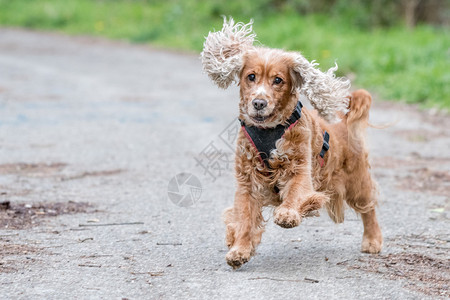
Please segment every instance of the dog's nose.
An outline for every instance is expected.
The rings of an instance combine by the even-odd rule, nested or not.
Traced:
[[[255,99],[251,101],[253,102],[252,103],[255,109],[257,110],[261,110],[267,106],[267,101],[263,99]]]

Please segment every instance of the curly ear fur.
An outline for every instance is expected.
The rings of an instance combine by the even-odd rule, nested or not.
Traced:
[[[338,69],[337,64],[325,73],[317,69],[318,64],[314,61],[310,62],[301,55],[297,53],[294,58],[294,64],[293,71],[297,77],[294,81],[302,94],[304,94],[310,100],[311,104],[326,121],[334,123],[340,120],[336,112],[340,111],[345,114],[348,111],[350,82],[347,78],[336,78],[334,72]]]
[[[203,68],[213,82],[215,82],[219,87],[224,89],[228,87],[233,81],[237,82],[240,71],[242,67],[242,53],[247,49],[252,48],[256,34],[252,33],[252,19],[249,24],[239,23],[235,23],[231,17],[228,21],[224,17],[223,29],[218,32],[210,32],[206,39],[201,57]]]

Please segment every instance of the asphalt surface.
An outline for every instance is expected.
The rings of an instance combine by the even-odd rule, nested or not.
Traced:
[[[84,202],[91,204],[84,213],[52,215],[44,210],[24,229],[1,228],[0,233],[0,299],[187,299],[416,299],[448,297],[450,228],[449,223],[450,117],[430,111],[421,111],[413,107],[376,100],[370,120],[375,124],[395,123],[387,129],[368,129],[373,173],[379,184],[380,196],[378,214],[385,240],[382,255],[367,255],[359,252],[363,229],[361,219],[349,209],[344,224],[334,225],[324,212],[321,217],[307,219],[298,228],[287,230],[274,225],[270,210],[266,210],[267,228],[255,257],[241,269],[234,271],[226,264],[225,228],[221,220],[221,212],[233,202],[234,184],[228,135],[237,124],[238,91],[236,87],[223,91],[216,88],[202,72],[199,59],[196,55],[157,50],[146,47],[85,37],[74,37],[10,29],[0,29],[0,200],[30,206],[38,204]],[[182,172],[195,175],[202,189],[184,187],[177,191],[172,178]],[[207,158],[219,153],[221,159],[215,166],[221,168],[203,168]]]

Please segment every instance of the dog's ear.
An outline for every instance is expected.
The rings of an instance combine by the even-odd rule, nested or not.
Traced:
[[[337,112],[342,112],[345,114],[348,110],[348,100],[350,85],[350,81],[345,78],[336,78],[334,72],[338,69],[337,64],[325,73],[317,69],[318,63],[310,62],[299,53],[293,53],[293,63],[291,71],[295,89],[299,89],[300,93],[305,95],[309,100],[313,106],[326,121],[333,123],[340,121]]]
[[[210,32],[206,38],[201,56],[203,68],[213,82],[215,82],[219,87],[224,89],[228,87],[233,81],[237,82],[240,71],[242,67],[242,55],[245,50],[253,47],[253,43],[256,36],[252,31],[252,27],[253,21],[247,24],[241,23],[235,23],[231,17],[228,21],[224,17],[223,29],[218,32]]]

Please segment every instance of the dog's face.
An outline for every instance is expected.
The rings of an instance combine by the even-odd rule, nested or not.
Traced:
[[[243,65],[239,75],[240,93],[240,116],[246,124],[253,126],[266,127],[273,127],[284,122],[290,115],[295,107],[297,100],[297,94],[294,87],[298,81],[298,76],[293,69],[293,58],[291,54],[280,50],[262,48],[258,48],[247,51],[243,56]]]

